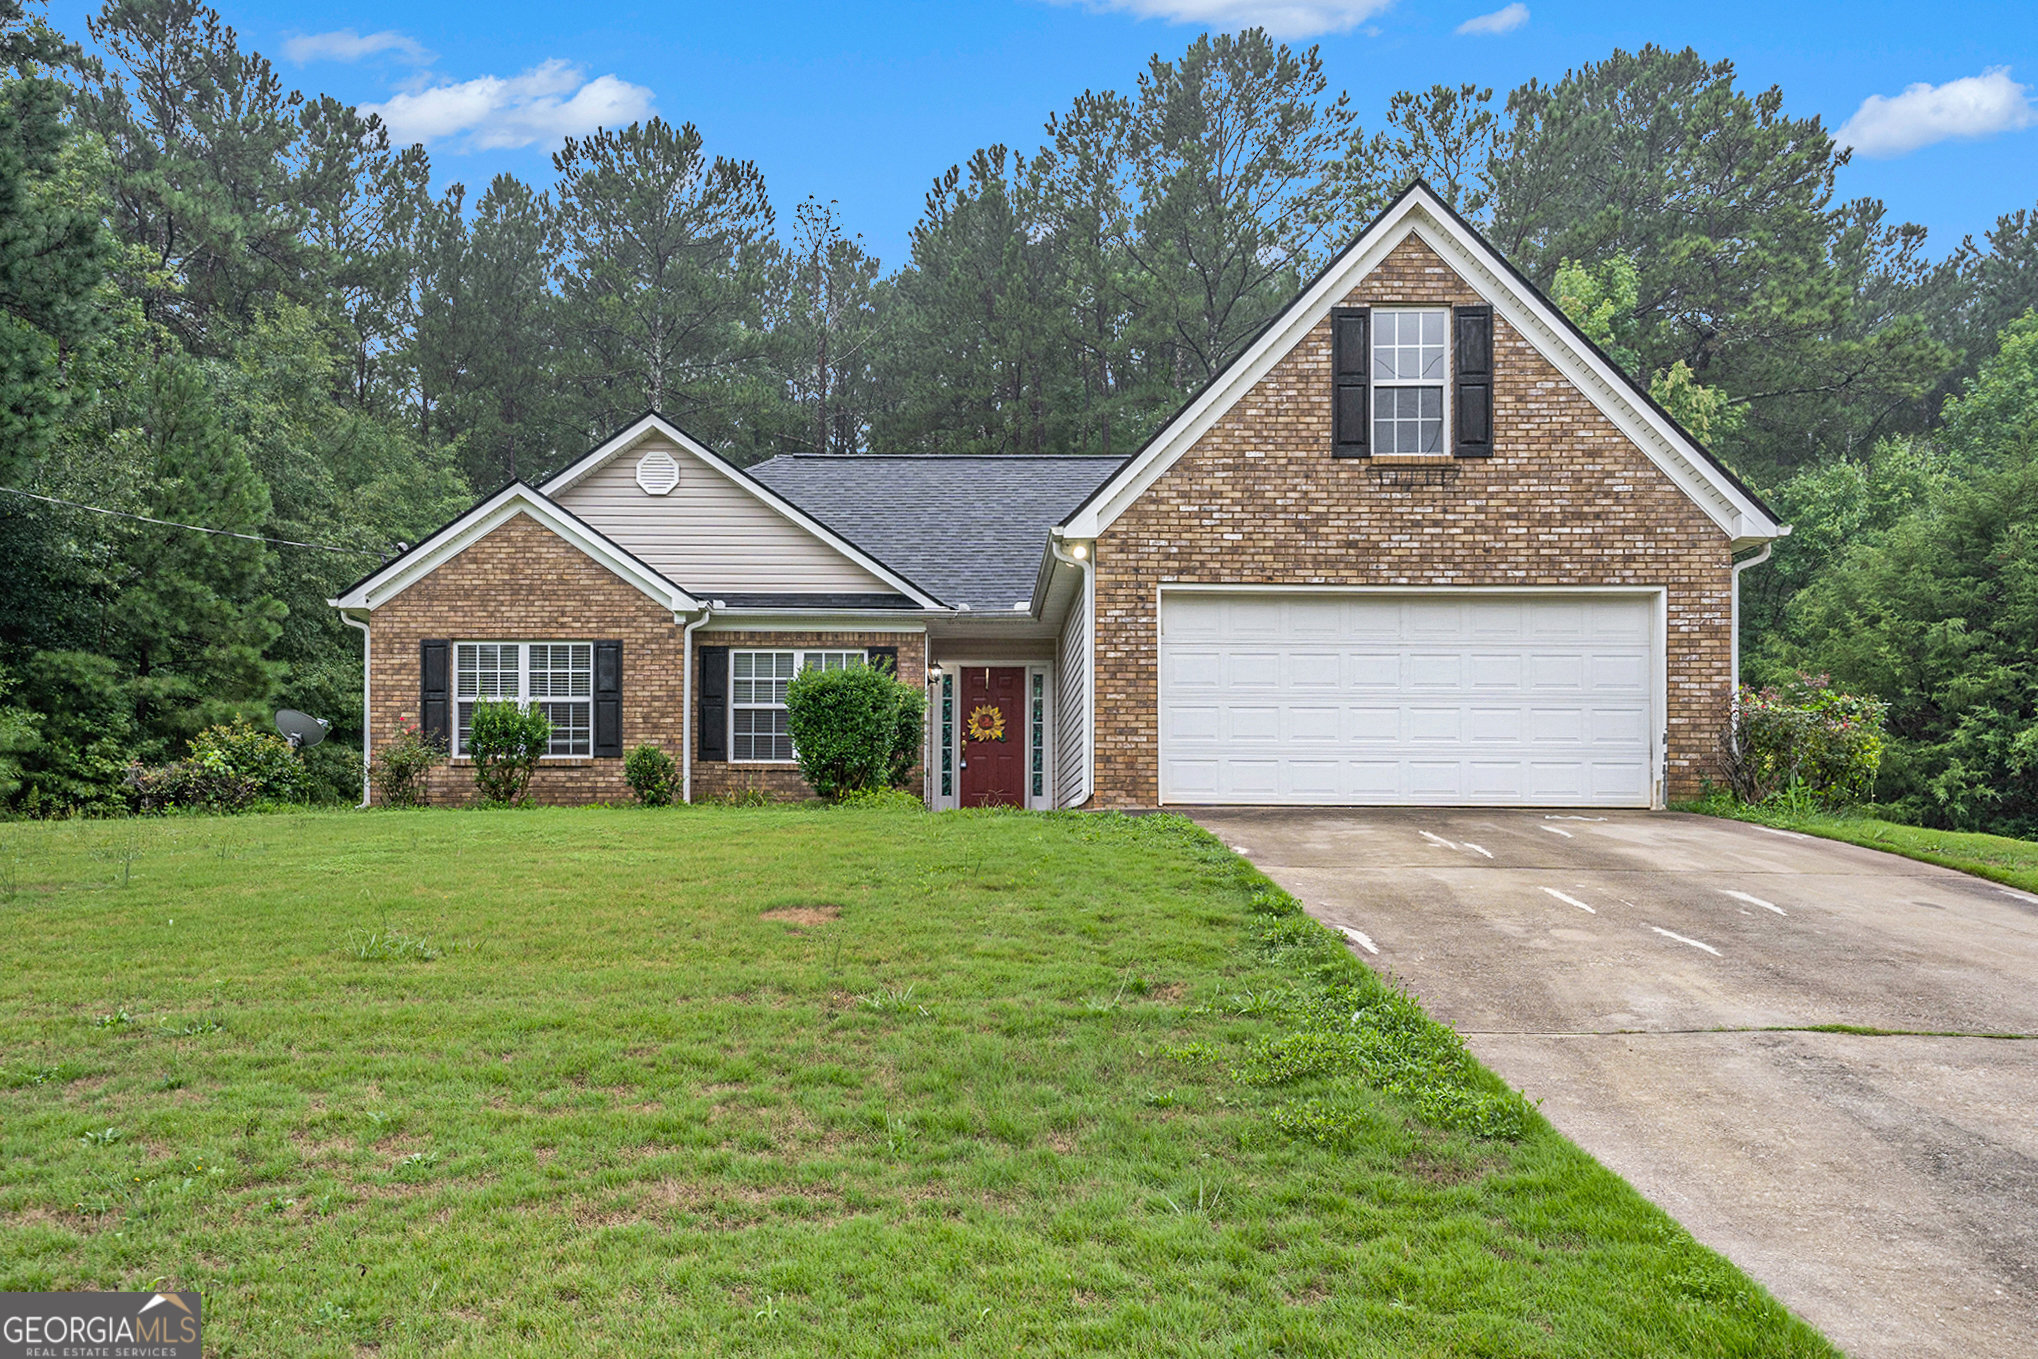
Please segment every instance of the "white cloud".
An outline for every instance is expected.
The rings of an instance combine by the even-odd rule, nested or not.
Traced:
[[[1870,95],[1834,134],[1836,141],[1870,157],[1895,157],[1950,138],[1976,138],[2032,126],[2038,119],[2029,88],[2010,79],[2008,67],[1998,67],[1936,86],[1919,81],[1895,96]]]
[[[1394,0],[1090,0],[1092,7],[1126,12],[1142,17],[1230,30],[1261,26],[1277,37],[1288,38],[1349,31],[1365,20],[1388,9]]]
[[[1456,34],[1489,36],[1505,34],[1521,27],[1529,21],[1530,13],[1527,5],[1516,0],[1497,11],[1474,17],[1463,22],[1455,30]]]
[[[322,60],[353,62],[376,54],[390,53],[400,60],[419,65],[429,64],[435,57],[413,39],[391,29],[362,36],[350,28],[325,33],[292,37],[284,43],[284,53],[289,60],[299,65]]]
[[[381,104],[362,104],[362,112],[380,115],[395,143],[428,142],[465,134],[464,149],[477,150],[521,147],[639,121],[653,112],[653,92],[609,74],[587,80],[583,68],[555,58],[511,78],[487,76],[400,92]]]

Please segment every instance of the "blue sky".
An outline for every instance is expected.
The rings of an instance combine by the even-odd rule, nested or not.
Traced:
[[[1882,197],[1896,217],[1926,224],[1936,256],[2007,211],[2038,205],[2038,3],[1956,4],[1924,14],[1911,3],[1740,3],[1658,6],[1608,0],[1092,0],[1092,4],[1028,0],[896,0],[892,3],[553,4],[435,0],[341,0],[317,6],[271,0],[223,0],[224,18],[300,87],[386,108],[393,122],[429,140],[438,182],[480,186],[499,169],[546,182],[558,136],[651,111],[700,126],[712,151],[758,162],[782,217],[807,193],[840,201],[846,221],[889,266],[900,262],[930,179],[980,145],[1001,141],[1031,150],[1046,116],[1086,88],[1129,88],[1150,54],[1176,55],[1198,31],[1263,23],[1293,42],[1320,44],[1332,84],[1349,90],[1363,123],[1374,128],[1395,89],[1472,80],[1504,92],[1531,75],[1550,80],[1619,46],[1692,45],[1710,59],[1732,58],[1746,87],[1783,86],[1787,110],[1853,126],[1861,142],[1840,191]],[[81,39],[89,6],[59,1],[50,17]]]

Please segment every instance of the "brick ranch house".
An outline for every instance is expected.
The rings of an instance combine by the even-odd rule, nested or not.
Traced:
[[[1716,754],[1737,670],[1738,578],[1788,529],[1423,184],[1405,193],[1131,458],[780,456],[741,471],[652,413],[538,487],[515,482],[331,601],[365,636],[367,758],[406,721],[446,735],[456,758],[434,776],[439,801],[472,793],[459,746],[473,701],[503,696],[545,705],[555,730],[533,792],[556,803],[624,797],[623,753],[654,741],[680,761],[691,800],[755,788],[780,798],[806,795],[785,731],[784,682],[801,668],[885,662],[931,695],[922,787],[930,806],[1137,807],[1206,803],[1653,806],[1696,793]]]

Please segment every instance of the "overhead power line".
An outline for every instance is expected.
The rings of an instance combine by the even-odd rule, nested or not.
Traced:
[[[0,487],[0,492],[51,504],[75,508],[102,515],[127,519],[163,526],[275,545],[296,547],[347,555],[380,558],[385,554],[378,552],[296,540],[291,540],[170,521],[140,514],[99,507],[8,487]]]

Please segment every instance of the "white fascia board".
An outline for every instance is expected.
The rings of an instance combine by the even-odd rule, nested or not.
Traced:
[[[675,613],[696,611],[702,606],[688,593],[537,491],[515,482],[478,505],[395,562],[328,603],[343,610],[371,610],[381,606],[519,514],[526,515],[565,540],[620,579]]]
[[[915,601],[924,609],[941,610],[949,607],[912,582],[794,506],[778,494],[741,471],[658,414],[645,415],[568,468],[546,481],[540,489],[552,498],[622,453],[649,433],[658,432],[687,452],[696,463],[709,469],[752,496],[775,513]]]
[[[1629,397],[1626,381],[1588,347],[1570,343],[1571,324],[1517,284],[1487,246],[1443,211],[1431,211],[1424,192],[1411,191],[1293,306],[1282,323],[1271,328],[1129,465],[1085,508],[1056,529],[1057,536],[1093,539],[1103,533],[1224,415],[1410,235],[1418,235],[1591,400],[1638,448],[1696,502],[1731,540],[1752,543],[1780,535],[1782,529],[1700,453],[1674,424]]]

